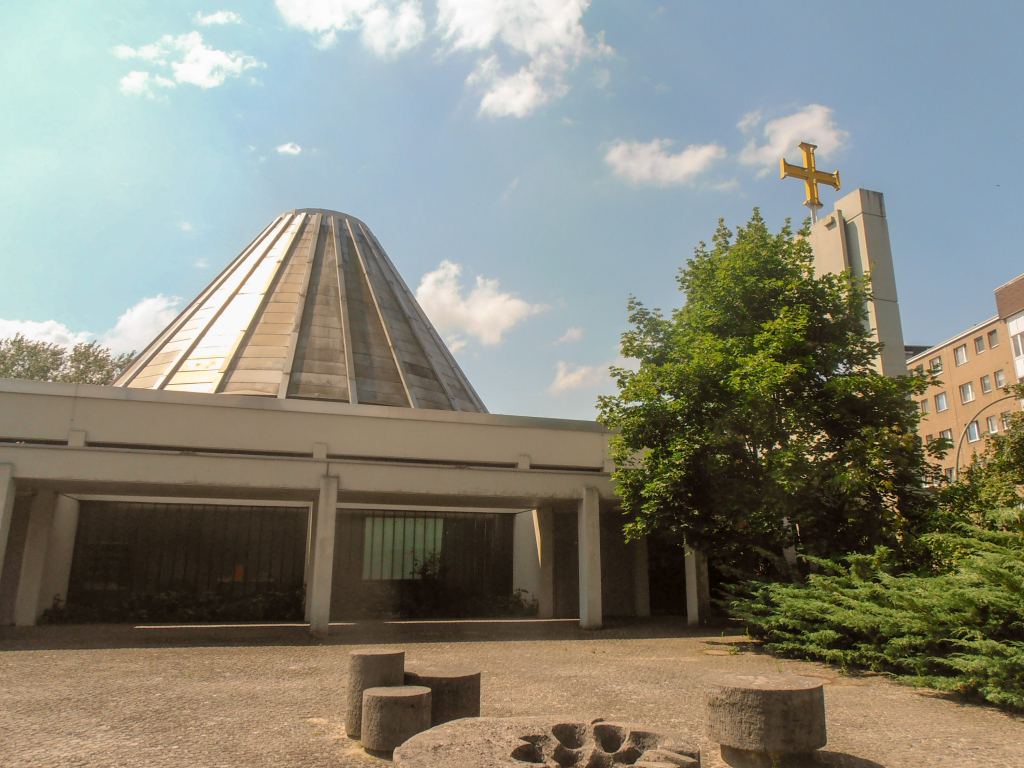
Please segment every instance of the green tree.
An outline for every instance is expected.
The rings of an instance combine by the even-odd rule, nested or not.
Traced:
[[[866,283],[847,274],[815,276],[806,228],[794,236],[788,222],[778,234],[770,233],[756,208],[749,223],[734,235],[720,222],[711,250],[702,242],[677,278],[687,302],[668,317],[630,297],[631,329],[622,335],[622,354],[639,362],[639,370],[613,369],[619,394],[600,399],[601,421],[618,432],[611,440],[619,494],[632,521],[625,528],[630,537],[666,527],[720,561],[748,561],[758,549],[778,553],[797,539],[801,551],[818,556],[870,551],[877,545],[893,546],[927,528],[934,497],[924,486],[936,476],[916,432],[919,415],[911,395],[921,394],[932,379],[926,376],[883,377],[872,367],[881,345],[872,341],[866,325]]]
[[[985,451],[975,457],[970,465],[960,473],[958,480],[942,491],[942,501],[948,513],[954,519],[992,530],[1000,530],[1008,527],[1019,527],[1024,517],[1024,497],[1021,492],[1024,487],[1024,413],[1018,411],[1010,416],[1003,433],[990,435]],[[1024,401],[1024,383],[1008,386],[1003,391]]]
[[[12,337],[0,340],[0,378],[24,379],[56,382],[110,385],[127,368],[134,356],[134,352],[116,355],[96,342],[76,344],[70,351],[57,344],[30,340],[19,334]]]

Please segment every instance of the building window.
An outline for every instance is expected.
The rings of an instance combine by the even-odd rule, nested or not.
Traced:
[[[997,347],[999,344],[999,337],[997,328],[992,330],[987,333],[988,347],[991,348]]]
[[[937,374],[942,372],[943,368],[941,355],[940,357],[936,357],[929,360],[929,370],[933,373]]]
[[[442,548],[444,522],[443,518],[403,517],[366,517],[364,526],[363,580],[413,580],[422,578],[422,568],[438,558]]]
[[[930,403],[929,399],[925,398],[920,403],[920,410],[922,415],[928,415],[930,412]]]
[[[936,412],[942,412],[948,409],[948,404],[947,397],[946,393],[940,393],[935,396],[935,407]]]
[[[1005,432],[1009,428],[1010,416],[1011,416],[1010,412],[1005,412],[1001,414],[1002,427]]]
[[[940,431],[940,437],[948,440],[952,441],[953,437],[952,430],[947,429]]]
[[[973,421],[968,425],[967,432],[968,442],[977,442],[981,436],[979,421]]]
[[[974,346],[976,354],[982,354],[985,350],[985,341],[983,336],[979,336],[974,339]]]
[[[997,417],[993,416],[989,416],[987,419],[987,428],[989,433],[993,434],[997,433],[998,429],[998,422]]]
[[[980,384],[981,382],[981,389],[983,393],[988,393],[992,391],[991,377],[987,375],[981,377]]]
[[[1022,343],[1022,338],[1024,334],[1015,334],[1011,339],[1014,356],[1018,358],[1020,357],[1024,357],[1024,343]]]
[[[959,390],[961,399],[961,402],[965,404],[971,402],[975,399],[973,384],[972,382],[968,382],[959,386]]]
[[[945,477],[948,482],[955,482],[955,468],[946,468],[944,472]]]
[[[994,373],[996,387],[1001,389],[1006,385],[1005,379],[1005,375],[1003,370],[999,370]]]
[[[968,360],[967,345],[963,344],[954,349],[954,357],[956,365],[959,366],[965,364]]]

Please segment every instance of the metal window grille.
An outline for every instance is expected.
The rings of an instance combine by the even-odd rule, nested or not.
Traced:
[[[298,589],[303,585],[308,512],[307,508],[189,504],[166,504],[100,501],[82,501],[68,593],[68,603],[114,603],[132,593],[181,592],[198,595],[209,591],[239,597],[278,590]]]

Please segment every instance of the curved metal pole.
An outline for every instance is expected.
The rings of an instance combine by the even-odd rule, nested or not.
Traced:
[[[966,435],[970,425],[988,408],[1000,402],[1010,399],[1017,399],[1016,395],[1010,394],[983,406],[968,422],[961,435],[957,445],[956,464],[955,468],[958,473],[960,468],[960,457],[964,438]]]

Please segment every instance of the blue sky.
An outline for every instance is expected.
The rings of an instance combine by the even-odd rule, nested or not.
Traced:
[[[666,310],[682,302],[673,278],[699,240],[709,240],[719,217],[738,225],[759,205],[772,226],[806,216],[800,182],[778,179],[778,156],[798,160],[797,140],[818,141],[821,168],[841,170],[843,192],[823,191],[825,207],[859,185],[885,193],[906,343],[936,343],[995,313],[992,289],[1024,271],[1017,224],[1022,206],[1022,16],[1020,3],[678,3],[613,0],[283,0],[218,2],[38,1],[5,7],[0,42],[0,330],[61,341],[97,337],[118,349],[139,348],[276,214],[298,207],[333,208],[361,218],[370,226],[451,345],[491,411],[592,419],[596,394],[610,388],[602,372],[616,357],[629,293]]]

